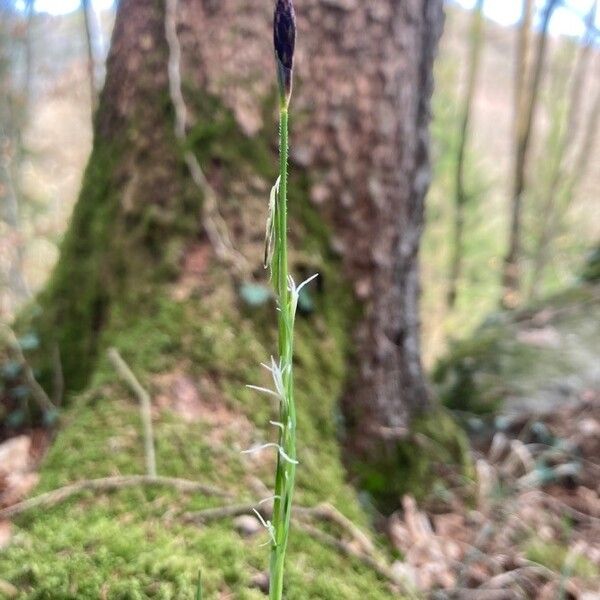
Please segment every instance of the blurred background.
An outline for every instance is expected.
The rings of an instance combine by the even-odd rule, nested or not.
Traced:
[[[318,346],[300,346],[300,395],[315,404],[303,409],[306,468],[299,480],[301,503],[331,502],[366,531],[375,530],[367,561],[345,562],[361,542],[333,557],[307,533],[297,541],[291,574],[301,598],[579,599],[597,600],[600,578],[600,201],[600,10],[598,0],[446,0],[445,24],[436,61],[431,130],[433,179],[425,202],[426,222],[421,243],[421,354],[428,380],[449,419],[423,425],[398,456],[421,476],[431,469],[419,461],[423,440],[435,439],[434,463],[444,475],[420,489],[407,471],[394,472],[406,487],[385,508],[348,475],[338,402],[347,375],[342,365],[355,349],[345,336],[358,318],[336,295],[344,286],[327,270],[324,287],[304,299],[300,343],[318,332]],[[114,502],[93,503],[93,495],[46,515],[41,511],[13,526],[3,511],[38,488],[46,492],[78,478],[137,473],[143,468],[138,407],[94,336],[76,384],[63,376],[63,363],[78,363],[78,353],[50,348],[52,366],[40,378],[49,392],[37,389],[38,370],[28,368],[45,342],[43,328],[16,327],[51,279],[83,183],[98,173],[84,174],[93,146],[92,124],[102,86],[117,7],[111,0],[0,0],[0,323],[11,339],[0,355],[0,598],[192,598],[198,556],[204,557],[209,598],[261,599],[266,579],[256,520],[189,530],[168,520],[183,506],[179,493],[119,491]],[[190,232],[184,250],[177,246],[181,278],[173,285],[169,262],[158,294],[135,316],[138,298],[133,294],[104,321],[90,323],[95,334],[104,327],[152,394],[160,472],[179,477],[201,477],[230,488],[263,492],[273,465],[266,460],[241,461],[238,451],[258,440],[269,410],[244,389],[272,348],[265,312],[271,293],[259,280],[238,289],[209,267],[211,251]],[[247,154],[256,149],[211,103],[206,108],[189,93],[193,116],[215,116],[215,129],[192,131],[191,143],[219,190],[222,162],[244,159],[218,146],[222,131]],[[262,220],[268,194],[263,168],[252,164],[239,196],[251,198],[241,219],[236,199],[224,210],[235,231]],[[328,250],[299,251],[302,269],[336,252],[337,237]],[[59,288],[70,277],[87,277],[85,259],[72,271],[59,272]],[[262,233],[244,247],[254,260],[262,252]],[[207,499],[194,499],[192,509],[215,508]],[[192,37],[181,26],[184,49],[195,48]],[[373,487],[386,491],[387,478],[372,476]],[[490,595],[489,581],[514,595]],[[60,305],[49,321],[66,319]],[[187,211],[189,189],[179,190]],[[81,574],[97,568],[98,581]],[[410,581],[409,593],[397,581]],[[434,590],[455,590],[435,597]]]

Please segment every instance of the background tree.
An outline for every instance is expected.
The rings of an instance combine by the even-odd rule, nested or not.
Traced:
[[[502,304],[507,307],[513,307],[518,303],[521,284],[520,264],[522,251],[522,223],[523,201],[527,185],[527,170],[531,138],[534,128],[541,82],[543,76],[547,45],[548,29],[551,17],[558,4],[558,0],[548,0],[543,9],[540,28],[538,35],[534,61],[529,75],[523,76],[524,64],[527,47],[525,28],[529,19],[530,7],[526,2],[523,22],[519,35],[519,47],[517,84],[522,83],[524,90],[517,92],[518,112],[517,117],[516,148],[512,187],[508,252],[504,261],[502,281],[503,285]]]
[[[90,0],[81,0],[81,7],[83,15],[85,30],[86,45],[88,56],[88,66],[92,112],[96,109],[99,90],[99,85],[97,79],[96,41],[97,37],[95,17],[94,10]]]
[[[22,18],[11,2],[0,6],[0,94],[2,98],[0,105],[0,197],[2,201],[0,214],[6,229],[3,238],[4,254],[7,258],[7,263],[4,267],[5,307],[7,314],[12,314],[15,306],[19,304],[30,295],[23,271],[25,248],[25,243],[22,219],[23,204],[20,186],[20,172],[25,152],[23,141],[23,130],[26,122],[31,92],[31,30],[33,3],[28,1],[26,20]]]
[[[465,210],[465,205],[468,200],[468,193],[465,188],[465,156],[467,147],[472,106],[476,88],[477,75],[479,70],[483,40],[483,12],[484,0],[478,0],[474,9],[470,32],[467,83],[461,110],[458,153],[456,163],[455,186],[454,233],[454,242],[450,269],[449,288],[447,294],[447,304],[450,308],[454,306],[456,300],[458,283],[461,275],[464,250],[463,245]]]
[[[30,104],[33,92],[32,88],[33,82],[33,66],[34,62],[33,51],[33,32],[35,12],[35,0],[26,0],[25,5],[25,12],[27,21],[25,37],[25,72],[24,91],[26,103],[25,106],[25,115],[28,116],[30,111]]]
[[[515,135],[522,127],[521,123],[524,119],[526,106],[528,73],[530,60],[530,50],[532,34],[532,29],[534,9],[534,0],[523,0],[521,20],[518,28],[517,39],[517,48],[515,64],[515,100],[514,111]]]
[[[558,139],[549,148],[552,156],[548,183],[544,191],[540,216],[540,223],[533,253],[533,262],[529,295],[530,300],[537,298],[541,288],[554,241],[564,222],[565,214],[573,199],[575,188],[586,171],[593,143],[596,128],[594,115],[597,111],[596,102],[592,102],[592,107],[589,113],[589,121],[584,128],[581,136],[581,118],[584,113],[583,99],[589,86],[594,66],[591,62],[596,37],[595,26],[598,4],[597,0],[592,6],[585,20],[586,26],[573,70],[568,99],[566,119],[560,115],[553,120],[553,127],[558,127]],[[580,148],[576,147],[576,142],[580,142]]]

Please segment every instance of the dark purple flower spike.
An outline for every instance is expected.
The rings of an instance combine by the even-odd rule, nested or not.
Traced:
[[[296,22],[295,13],[292,0],[277,0],[274,17],[274,43],[277,66],[277,70],[280,93],[280,101],[282,106],[288,107],[292,90],[293,66],[294,55],[296,36]]]

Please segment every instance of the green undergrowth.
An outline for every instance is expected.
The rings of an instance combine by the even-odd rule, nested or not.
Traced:
[[[438,362],[433,372],[433,378],[444,404],[451,409],[476,414],[488,414],[503,410],[508,400],[513,408],[527,405],[529,409],[546,410],[570,389],[584,389],[593,382],[597,372],[597,349],[600,342],[600,307],[598,286],[579,284],[521,311],[494,314],[470,337],[453,343],[447,355]]]
[[[113,257],[110,236],[99,224],[119,209],[118,190],[102,180],[111,181],[109,149],[95,148],[80,201],[47,297],[54,303],[66,294],[71,314],[52,307],[51,322],[60,327],[61,352],[69,352],[68,384],[83,391],[70,396],[56,439],[41,467],[41,481],[36,492],[48,491],[76,480],[143,473],[144,460],[138,409],[106,360],[106,348],[115,345],[155,400],[163,393],[159,378],[180,372],[197,387],[201,413],[190,422],[167,406],[155,407],[154,421],[158,471],[160,475],[182,477],[210,483],[233,494],[235,500],[257,500],[252,481],[258,479],[271,489],[274,455],[270,449],[249,457],[240,450],[276,439],[276,429],[267,423],[277,415],[269,398],[246,388],[246,383],[269,386],[268,373],[259,366],[276,350],[276,335],[272,304],[253,308],[244,306],[229,275],[213,261],[202,275],[197,289],[184,300],[176,299],[180,278],[159,259],[155,268],[141,268],[139,261],[153,252],[150,242],[127,263],[127,255]],[[197,573],[201,570],[206,598],[251,599],[264,596],[250,585],[251,577],[268,569],[267,533],[246,540],[236,533],[229,519],[201,527],[182,523],[181,513],[221,504],[224,500],[174,492],[168,488],[135,488],[107,494],[85,494],[48,509],[32,511],[16,519],[13,543],[0,553],[0,576],[20,590],[20,598],[73,599],[193,598]],[[297,504],[311,506],[326,500],[364,528],[369,521],[352,487],[347,484],[336,436],[338,427],[337,402],[344,384],[353,318],[359,310],[328,249],[326,229],[318,227],[305,193],[308,175],[295,172],[291,182],[290,206],[293,236],[301,246],[296,255],[322,275],[321,287],[313,292],[314,312],[299,318],[296,332],[298,432]],[[388,585],[366,567],[294,529],[289,550],[286,599],[392,598]],[[206,97],[189,142],[203,163],[223,175],[222,198],[231,198],[229,184],[253,171],[270,184],[274,178],[274,127],[255,138],[245,138],[238,130],[231,114]],[[183,238],[188,224],[173,225],[174,240]],[[94,306],[103,298],[101,321],[94,321]],[[120,252],[129,247],[129,242],[115,243]],[[215,426],[210,415],[219,413],[221,420]],[[84,191],[93,188],[95,194],[84,200]],[[86,245],[83,231],[95,241]],[[180,216],[184,221],[190,216],[185,208]],[[203,120],[203,110],[214,117]],[[86,255],[96,246],[98,255]]]

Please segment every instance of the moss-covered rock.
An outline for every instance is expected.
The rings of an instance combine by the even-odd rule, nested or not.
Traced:
[[[437,363],[433,373],[433,378],[444,404],[451,409],[479,414],[487,414],[502,410],[531,410],[544,412],[578,394],[582,390],[594,384],[600,376],[596,351],[600,344],[600,303],[598,299],[598,286],[581,284],[519,312],[497,314],[488,319],[471,338],[453,343],[447,355]]]

